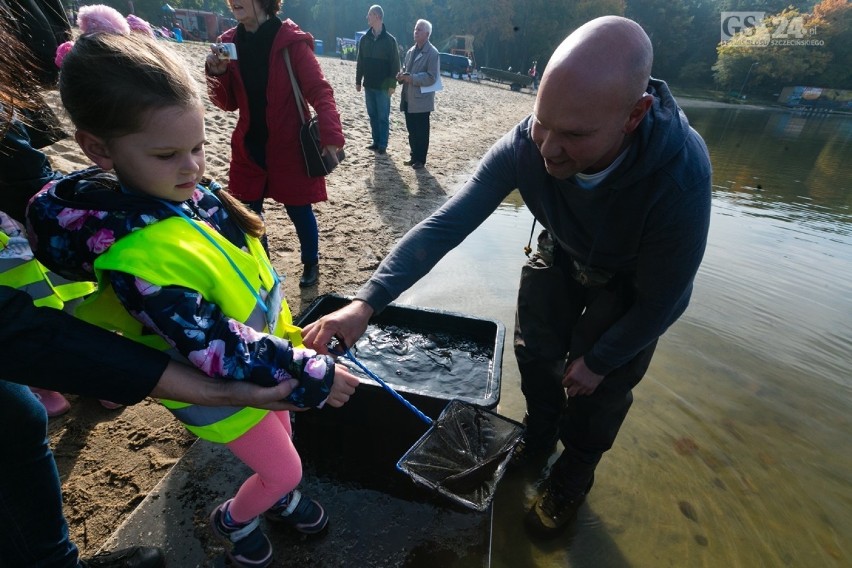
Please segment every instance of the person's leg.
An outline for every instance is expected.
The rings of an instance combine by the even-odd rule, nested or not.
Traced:
[[[372,140],[371,147],[377,148],[380,136],[379,135],[379,124],[378,120],[379,112],[378,107],[377,90],[368,88],[365,88],[365,103],[370,123]]]
[[[289,412],[271,412],[254,428],[227,446],[238,458],[256,472],[243,483],[233,500],[226,504],[227,519],[239,525],[252,522],[255,517],[264,512],[269,520],[286,524],[303,533],[312,534],[324,529],[329,519],[323,508],[315,501],[302,495],[296,488],[302,477],[301,460],[292,442]]]
[[[656,340],[626,364],[608,374],[592,394],[567,398],[559,423],[559,431],[564,450],[552,468],[545,487],[545,492],[529,512],[524,522],[529,530],[541,536],[553,536],[573,521],[594,481],[594,471],[603,454],[611,448],[633,400],[632,389],[639,382],[646,372],[656,346]],[[594,344],[633,304],[635,291],[630,280],[615,280],[605,287],[590,289],[588,305],[572,332],[569,362],[579,358],[590,350]]]
[[[375,142],[380,152],[387,148],[389,140],[390,108],[390,96],[387,90],[383,89],[375,90],[377,117],[378,138]]]
[[[414,123],[414,114],[406,111],[404,115],[408,137],[410,151],[409,154],[410,158],[407,163],[409,165],[415,162],[416,133],[415,129],[416,127]]]
[[[422,136],[422,163],[426,163],[430,140],[430,118],[431,112],[424,113],[420,113],[424,116],[421,120]]]
[[[226,445],[232,453],[252,469],[255,473],[244,482],[237,492],[229,508],[231,516],[236,523],[245,523],[266,511],[298,485],[302,476],[301,460],[290,436],[289,432],[276,412],[269,412],[264,419],[244,435]],[[285,412],[281,412],[284,418],[289,415]]]
[[[46,411],[27,387],[0,380],[0,432],[4,432],[1,452],[5,463],[15,467],[0,467],[0,549],[4,566],[34,566],[67,567],[77,566],[78,549],[69,539],[67,525],[63,515],[60,480],[46,434],[47,424]]]
[[[286,212],[293,223],[296,230],[298,239],[300,244],[301,262],[306,265],[317,263],[319,259],[318,228],[316,219],[311,204],[297,206],[285,206]]]
[[[425,164],[429,143],[429,123],[430,113],[427,112],[423,113],[411,113],[411,124],[410,137],[412,149],[412,160],[416,163]]]
[[[300,244],[301,258],[303,265],[303,270],[299,280],[299,287],[304,288],[316,285],[319,278],[319,268],[318,264],[319,256],[318,229],[315,215],[310,204],[302,206],[285,206],[288,215],[294,224]]]
[[[545,262],[535,257],[523,266],[518,295],[515,326],[514,349],[521,377],[521,386],[527,405],[526,427],[523,442],[516,452],[516,464],[552,451],[558,438],[558,425],[566,397],[561,381],[570,338],[570,331],[582,311],[585,294],[583,289],[566,275],[559,263]]]

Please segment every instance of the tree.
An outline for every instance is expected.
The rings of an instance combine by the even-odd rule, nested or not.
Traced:
[[[683,0],[645,0],[641,2],[631,2],[627,4],[626,16],[634,20],[642,26],[651,40],[654,52],[653,75],[665,78],[677,77],[684,62],[684,57],[690,47],[693,16],[689,12],[688,7]]]
[[[831,54],[831,58],[827,63],[820,79],[821,84],[840,89],[852,89],[852,4],[847,0],[824,0],[814,7],[811,23],[815,32],[814,38],[825,43],[825,47]]]
[[[713,68],[717,83],[725,88],[733,88],[746,74],[752,63],[756,63],[750,85],[760,87],[769,92],[776,92],[786,85],[796,84],[805,85],[823,84],[824,75],[834,55],[829,45],[812,44],[825,41],[817,38],[817,33],[831,37],[834,32],[831,23],[811,14],[802,14],[796,9],[788,8],[778,14],[768,15],[760,26],[737,33],[729,42],[718,46],[718,59]],[[825,85],[841,89],[838,84]]]

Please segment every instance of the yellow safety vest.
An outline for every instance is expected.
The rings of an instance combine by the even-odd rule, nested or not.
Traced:
[[[74,315],[101,327],[119,332],[126,337],[164,351],[184,361],[166,340],[147,329],[126,311],[103,276],[105,271],[119,271],[134,275],[158,286],[177,285],[198,291],[207,301],[217,304],[227,316],[244,323],[257,330],[269,333],[266,311],[256,295],[263,291],[271,291],[276,282],[276,275],[258,238],[247,237],[249,252],[245,252],[206,224],[178,217],[171,217],[122,237],[96,259],[94,266],[99,284],[98,292],[77,307]],[[220,443],[227,443],[239,437],[260,421],[269,411],[244,407],[207,407],[162,399],[162,403],[192,432],[201,438]],[[295,346],[302,346],[301,330],[292,324],[292,317],[286,301],[281,298],[280,303],[269,308],[278,315],[274,335],[288,339]]]
[[[49,270],[34,258],[27,259],[19,257],[0,257],[0,284],[15,288],[28,294],[33,300],[34,305],[63,309],[66,304],[95,292],[96,286],[93,282],[75,282],[67,280]],[[11,239],[5,232],[0,231],[0,251],[5,250]]]

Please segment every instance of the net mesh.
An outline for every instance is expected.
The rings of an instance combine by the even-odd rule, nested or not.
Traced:
[[[518,443],[524,430],[522,425],[486,409],[458,400],[452,400],[432,426],[408,451],[398,462],[397,467],[418,483],[466,507],[483,512],[490,504],[514,446]]]

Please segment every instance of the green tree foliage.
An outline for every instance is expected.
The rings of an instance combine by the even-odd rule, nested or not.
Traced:
[[[640,2],[628,2],[625,15],[642,25],[651,40],[655,54],[653,70],[653,75],[663,78],[672,78],[678,75],[685,55],[690,47],[693,17],[689,11],[689,6],[682,0],[644,0]]]
[[[850,23],[852,15],[848,1],[825,0],[814,7],[814,13],[801,13],[796,9],[788,8],[776,14],[767,15],[760,26],[742,31],[717,49],[718,58],[713,68],[716,84],[727,89],[740,89],[748,75],[749,90],[758,90],[768,93],[778,92],[784,86],[797,84],[841,88],[850,88]]]
[[[814,7],[812,24],[815,31],[814,37],[825,42],[825,48],[831,52],[831,58],[827,63],[820,79],[822,85],[840,89],[852,89],[852,4],[847,0],[824,0]]]
[[[386,28],[397,38],[403,48],[411,45],[414,23],[419,18],[429,19],[433,25],[432,42],[441,50],[447,49],[454,35],[474,35],[474,56],[478,65],[525,72],[535,60],[541,73],[556,46],[575,28],[594,17],[609,14],[625,15],[638,21],[648,32],[655,50],[654,74],[670,82],[708,87],[714,85],[737,90],[751,67],[750,88],[771,91],[787,84],[805,82],[837,88],[850,88],[852,68],[852,11],[849,0],[809,0],[795,3],[798,9],[788,8],[789,0],[525,0],[358,0],[283,0],[282,15],[292,19],[326,45],[325,53],[333,53],[336,37],[352,38],[367,28],[366,13],[371,4],[377,2],[384,8]],[[764,12],[769,16],[764,34],[772,34],[795,18],[825,44],[821,46],[782,46],[752,47],[744,36],[719,46],[721,13],[730,11]],[[166,0],[174,9],[198,9],[231,16],[226,0]],[[155,24],[163,23],[162,0],[132,0],[135,13]],[[106,3],[127,14],[130,5],[127,0],[86,0],[86,3]]]

